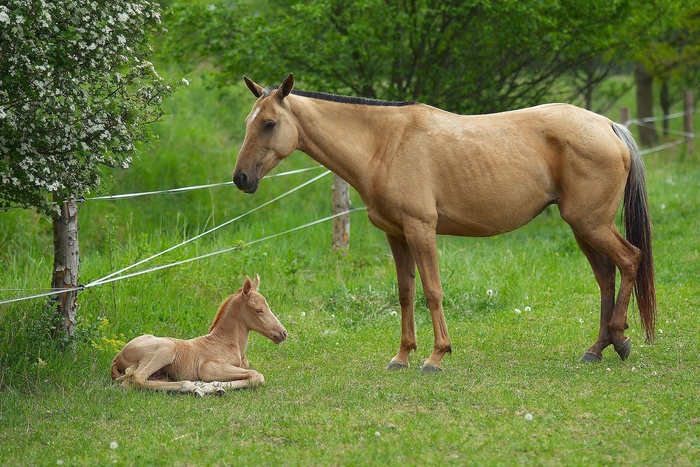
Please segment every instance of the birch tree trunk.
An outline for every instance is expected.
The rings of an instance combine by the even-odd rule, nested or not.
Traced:
[[[332,245],[334,249],[347,249],[349,245],[350,225],[350,213],[346,214],[333,219]],[[342,212],[348,211],[350,207],[349,192],[349,187],[348,183],[338,176],[334,174],[333,179],[333,205],[332,209],[334,214]]]
[[[55,298],[56,308],[59,325],[55,332],[55,337],[60,337],[61,332],[67,337],[71,337],[75,333],[77,302],[77,290],[59,291],[78,287],[79,262],[78,225],[78,203],[73,199],[62,201],[59,197],[54,196],[54,201],[60,205],[60,213],[53,213],[54,257],[52,288],[58,292]]]

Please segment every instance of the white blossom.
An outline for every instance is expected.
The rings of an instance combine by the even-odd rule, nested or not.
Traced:
[[[47,201],[46,192],[59,192],[63,195],[79,196],[97,188],[100,182],[100,163],[127,169],[137,152],[136,142],[145,140],[150,136],[145,123],[157,120],[162,113],[160,106],[170,93],[185,82],[167,83],[158,74],[148,58],[153,49],[148,45],[150,32],[162,30],[156,3],[145,0],[117,0],[101,3],[90,0],[74,0],[70,2],[50,2],[27,0],[4,0],[0,8],[0,157],[0,207],[19,204],[47,213],[54,208]],[[59,50],[65,59],[58,63],[55,59]]]

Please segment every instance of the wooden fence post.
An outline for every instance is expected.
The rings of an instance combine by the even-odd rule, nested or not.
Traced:
[[[347,249],[349,246],[350,224],[350,214],[346,213],[345,215],[339,216],[333,219],[332,236],[332,245],[334,249]],[[337,175],[333,174],[333,184],[332,188],[333,194],[333,214],[344,212],[350,210],[349,189],[349,184]]]
[[[75,333],[77,302],[77,290],[59,291],[78,287],[79,258],[78,229],[78,204],[75,199],[62,200],[54,194],[54,200],[60,207],[60,213],[53,213],[54,257],[52,288],[59,293],[55,296],[56,309],[59,321],[59,326],[55,331],[55,338],[61,337],[61,332],[67,337],[71,337]]]
[[[684,94],[684,131],[686,134],[686,153],[688,156],[692,156],[694,152],[693,120],[694,115],[693,102],[693,92],[687,89]]]
[[[631,116],[630,109],[627,107],[622,107],[620,108],[620,112],[621,124],[629,126],[629,122],[631,121]]]

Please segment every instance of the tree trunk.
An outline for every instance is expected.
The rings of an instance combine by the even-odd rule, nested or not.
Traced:
[[[79,256],[78,233],[78,203],[73,199],[62,201],[58,196],[54,196],[54,201],[60,205],[60,213],[53,213],[54,255],[54,268],[52,284],[52,289],[58,292],[55,297],[56,308],[59,325],[55,332],[54,337],[58,338],[62,335],[72,337],[75,331],[77,303],[77,290],[68,290],[64,292],[59,292],[61,290],[78,288]]]
[[[346,214],[333,219],[332,245],[334,249],[347,249],[349,245],[350,223],[350,213]],[[333,181],[333,214],[344,212],[350,210],[349,187],[348,183],[338,176],[334,174]]]
[[[639,133],[640,143],[644,146],[649,146],[657,142],[659,138],[655,127],[654,122],[645,122],[642,120],[653,117],[653,78],[642,64],[637,64],[635,71],[635,78],[637,90],[636,94],[637,100],[637,118],[641,121],[639,127]]]

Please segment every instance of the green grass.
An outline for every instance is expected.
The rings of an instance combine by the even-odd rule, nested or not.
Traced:
[[[630,308],[631,355],[624,363],[608,348],[603,364],[579,364],[578,357],[594,342],[598,326],[598,290],[588,265],[555,207],[518,231],[492,239],[439,238],[446,315],[454,351],[443,360],[447,371],[433,375],[420,374],[419,367],[432,348],[432,328],[422,294],[417,294],[418,351],[411,356],[411,369],[394,373],[383,369],[397,350],[400,334],[394,267],[383,234],[370,226],[363,211],[352,214],[351,251],[346,255],[331,252],[329,223],[219,256],[93,288],[80,293],[80,336],[72,346],[50,341],[48,316],[41,299],[0,306],[0,465],[275,465],[567,464],[697,465],[700,461],[700,293],[700,220],[700,163],[674,150],[647,156],[649,195],[654,223],[659,311],[657,344],[646,346],[636,309]],[[220,302],[254,272],[261,274],[261,289],[290,335],[279,347],[255,334],[247,352],[254,368],[266,375],[266,386],[208,399],[123,390],[109,383],[108,367],[123,342],[145,332],[189,338],[205,332]],[[315,173],[266,180],[256,196],[243,195],[230,186],[192,193],[115,201],[87,201],[81,210],[81,279],[84,284],[168,247],[263,203],[312,177]],[[116,174],[110,191],[121,193],[229,180],[251,98],[238,89],[208,93],[195,78],[191,89],[178,95],[171,114],[158,128],[162,139],[128,172]],[[164,264],[260,238],[329,215],[330,177],[301,191],[153,262]],[[51,282],[51,225],[26,212],[0,213],[0,288],[43,289]],[[315,165],[307,157],[295,153],[277,171]],[[21,292],[3,291],[5,298]]]

